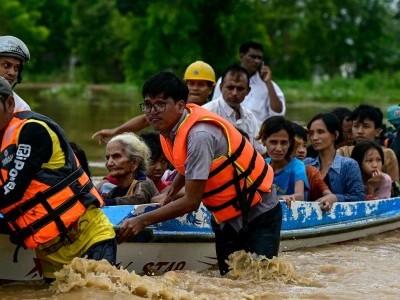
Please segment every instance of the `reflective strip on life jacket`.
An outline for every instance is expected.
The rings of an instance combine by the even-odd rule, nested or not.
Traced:
[[[65,235],[68,228],[78,220],[86,210],[87,205],[93,204],[100,206],[104,203],[90,179],[80,166],[79,162],[73,152],[63,131],[54,121],[37,113],[24,111],[20,113],[16,113],[6,130],[7,136],[3,138],[1,150],[7,149],[11,155],[16,151],[17,137],[24,123],[31,119],[38,120],[46,123],[57,136],[65,156],[65,165],[57,170],[42,169],[32,180],[21,200],[6,207],[1,210],[12,231],[10,238],[19,245],[34,249],[40,244],[46,243],[56,237]],[[8,179],[7,170],[2,169],[3,178]]]
[[[168,159],[181,174],[185,173],[185,163],[187,156],[187,136],[189,131],[194,124],[198,122],[208,122],[221,128],[227,139],[228,143],[228,156],[220,157],[214,160],[211,166],[209,176],[202,199],[204,205],[209,208],[217,222],[222,222],[238,216],[242,213],[243,207],[250,207],[255,205],[262,200],[260,192],[269,192],[272,186],[273,180],[273,171],[267,164],[264,159],[244,137],[228,121],[217,115],[203,108],[187,104],[188,113],[189,112],[187,116],[179,126],[174,142],[161,136],[160,138],[164,153]],[[245,198],[246,205],[243,204]]]

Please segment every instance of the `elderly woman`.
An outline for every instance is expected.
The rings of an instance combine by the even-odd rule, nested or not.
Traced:
[[[133,133],[124,133],[114,137],[107,143],[106,150],[106,167],[109,174],[104,178],[109,181],[101,185],[100,191],[107,205],[140,204],[150,203],[151,198],[159,193],[152,180],[148,178],[145,174],[148,168],[150,157],[150,151],[146,144]]]

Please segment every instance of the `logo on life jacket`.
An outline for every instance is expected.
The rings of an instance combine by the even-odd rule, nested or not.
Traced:
[[[30,156],[31,152],[31,146],[26,144],[20,144],[16,152],[16,159],[14,160],[15,166],[9,172],[9,181],[4,187],[4,195],[6,195],[12,190],[14,190],[15,186],[16,185],[14,181],[17,176],[19,171],[22,170],[25,165],[25,160]],[[6,161],[11,162],[7,160],[14,158],[13,157],[12,153],[11,155],[7,157],[2,161]],[[4,162],[3,165],[5,165]]]
[[[6,154],[5,152],[5,157],[6,158],[2,159],[2,165],[4,166],[11,162],[12,161],[14,156],[13,154],[9,155],[8,154],[8,150]]]

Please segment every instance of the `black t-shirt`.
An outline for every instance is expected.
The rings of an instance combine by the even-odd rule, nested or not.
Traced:
[[[42,164],[49,162],[53,152],[53,144],[49,133],[44,126],[36,122],[26,122],[22,128],[18,140],[18,149],[21,149],[26,155],[23,161],[17,159],[18,154],[13,156],[9,170],[16,169],[12,171],[15,176],[10,177],[10,171],[8,180],[5,182],[1,177],[2,185],[0,192],[0,208],[6,207],[20,200],[31,181],[42,168]]]

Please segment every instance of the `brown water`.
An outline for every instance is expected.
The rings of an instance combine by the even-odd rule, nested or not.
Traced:
[[[231,263],[234,267],[231,278],[221,277],[215,269],[199,273],[188,271],[172,271],[160,276],[140,276],[116,269],[103,262],[94,262],[78,259],[58,274],[57,280],[50,288],[42,283],[22,283],[0,286],[0,299],[132,299],[331,299],[400,299],[400,262],[398,258],[400,251],[400,229],[391,232],[355,241],[289,252],[280,253],[279,258],[271,260],[252,260],[248,255],[238,254]]]
[[[142,277],[99,263],[91,264],[81,260],[76,261],[61,274],[55,284],[51,288],[40,282],[22,282],[0,286],[0,299],[87,299],[163,299],[400,299],[400,229],[392,232],[351,242],[282,253],[277,260],[268,263],[249,260],[248,256],[236,257],[233,262],[235,278],[222,278],[217,271],[211,270],[201,273],[185,271],[173,271],[161,276]],[[93,166],[103,164],[104,147],[89,138],[98,129],[117,126],[138,113],[137,104],[133,99],[107,95],[99,91],[78,98],[42,97],[38,91],[27,91],[20,90],[19,94],[34,106],[34,110],[47,115],[57,121],[66,131],[68,136],[84,148]],[[329,110],[338,105],[332,104],[301,104],[288,104],[287,118],[305,123],[317,112]],[[94,173],[100,175],[104,173],[104,168],[94,168]],[[247,269],[239,266],[252,266]]]

